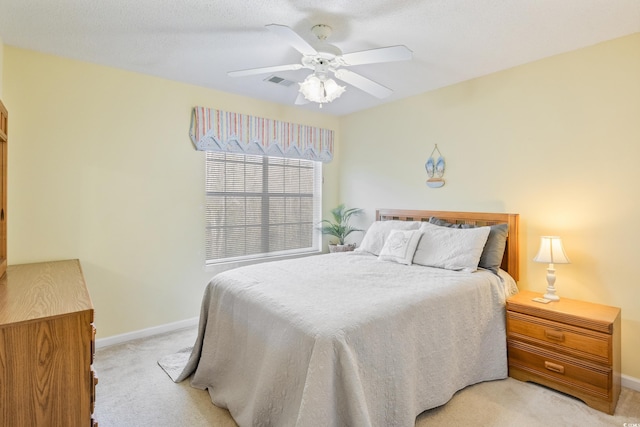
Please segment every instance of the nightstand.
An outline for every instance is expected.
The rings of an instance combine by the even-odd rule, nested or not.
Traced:
[[[564,298],[544,304],[531,300],[541,294],[523,290],[507,300],[507,335],[509,376],[522,381],[532,381],[576,397],[593,408],[610,414],[614,413],[620,392],[621,341],[620,336],[620,312],[619,308]]]

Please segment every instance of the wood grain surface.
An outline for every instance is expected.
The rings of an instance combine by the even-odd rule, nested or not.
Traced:
[[[91,367],[94,347],[93,309],[78,260],[8,266],[7,274],[0,280],[0,426],[23,427],[71,427],[92,425],[92,410],[94,403],[94,374]]]

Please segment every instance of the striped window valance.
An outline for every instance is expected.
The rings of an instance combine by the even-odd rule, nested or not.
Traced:
[[[201,107],[194,107],[192,114],[190,136],[197,150],[202,151],[216,151],[301,159],[325,162],[331,161],[333,157],[334,132],[330,130],[236,113]]]

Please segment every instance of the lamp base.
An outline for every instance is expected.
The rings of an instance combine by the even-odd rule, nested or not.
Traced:
[[[561,298],[555,294],[556,290],[554,284],[556,280],[555,273],[554,264],[550,263],[547,269],[547,273],[546,277],[548,285],[546,289],[546,292],[543,297],[552,301],[557,301]]]

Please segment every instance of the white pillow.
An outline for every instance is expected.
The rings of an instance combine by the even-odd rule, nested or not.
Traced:
[[[367,231],[360,246],[356,251],[361,252],[368,252],[375,255],[379,255],[390,232],[395,229],[404,230],[417,230],[420,226],[421,222],[414,221],[386,220],[388,221],[377,221],[372,224]]]
[[[392,230],[389,234],[382,249],[378,258],[379,260],[392,261],[407,265],[411,265],[417,246],[422,234],[419,230]]]
[[[472,272],[477,270],[478,263],[490,231],[490,227],[482,227],[462,229],[443,227],[428,223],[423,223],[420,228],[422,235],[414,256],[413,263],[431,267],[435,267],[458,271]]]

